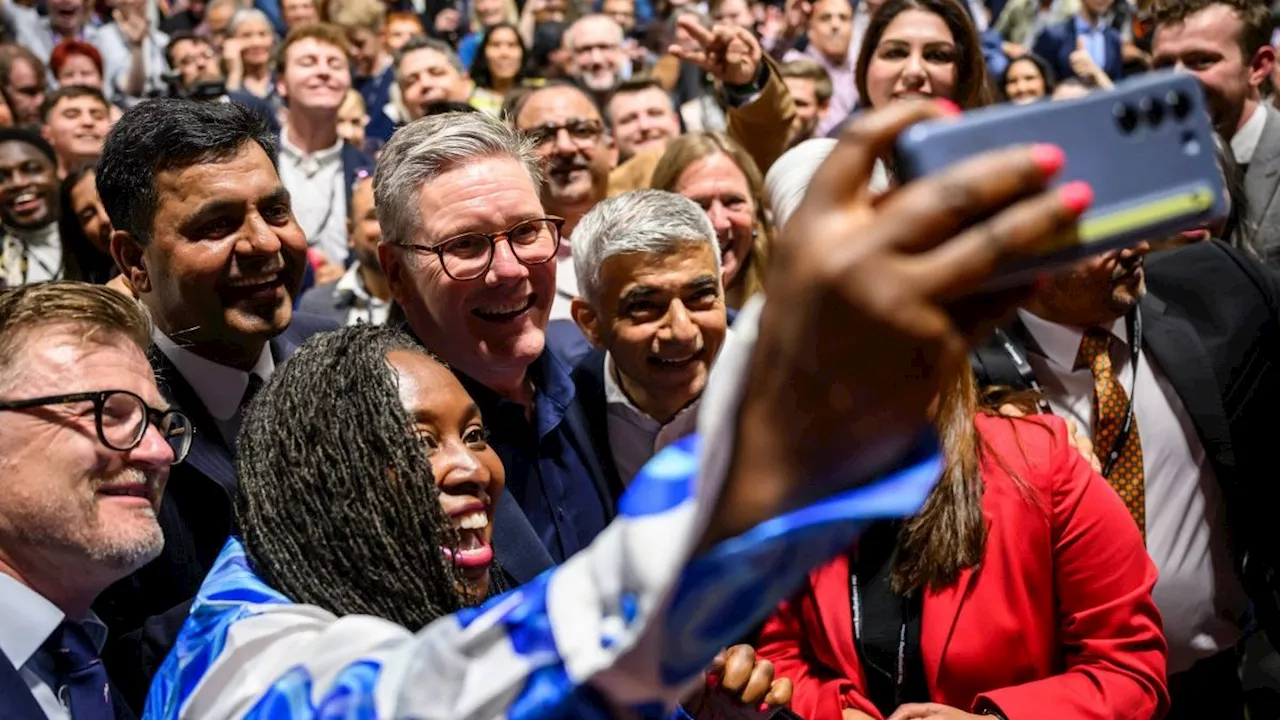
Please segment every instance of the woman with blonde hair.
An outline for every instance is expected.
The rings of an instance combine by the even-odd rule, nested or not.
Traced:
[[[769,227],[766,217],[763,177],[755,162],[742,146],[722,132],[695,132],[678,137],[670,143],[654,171],[650,187],[680,194],[698,203],[708,214],[716,231],[722,257],[722,272],[727,304],[737,310],[752,296],[762,289],[769,248]]]

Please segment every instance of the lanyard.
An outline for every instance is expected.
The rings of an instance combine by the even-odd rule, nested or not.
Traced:
[[[1132,430],[1134,411],[1134,401],[1143,330],[1141,315],[1136,307],[1125,317],[1130,343],[1130,359],[1132,378],[1124,420],[1113,446],[1107,454],[1101,475],[1107,477],[1122,453]],[[1025,355],[1004,330],[997,329],[996,338],[1012,361],[1022,381],[1037,393],[1040,411],[1051,415],[1052,411],[1042,387],[1036,379],[1034,372]]]

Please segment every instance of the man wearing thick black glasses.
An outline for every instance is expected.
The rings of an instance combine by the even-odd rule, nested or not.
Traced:
[[[0,473],[6,480],[0,500],[0,647],[0,705],[14,717],[83,718],[127,718],[132,716],[110,684],[99,658],[108,630],[89,607],[106,587],[158,556],[165,542],[156,517],[171,465],[182,461],[190,446],[193,429],[185,415],[170,408],[159,392],[146,352],[151,342],[150,322],[134,301],[110,289],[80,283],[58,282],[29,285],[0,292]]]

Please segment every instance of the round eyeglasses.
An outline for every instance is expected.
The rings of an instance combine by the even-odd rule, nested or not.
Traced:
[[[457,281],[469,281],[483,276],[492,263],[496,243],[505,238],[518,262],[527,266],[544,264],[556,256],[561,240],[561,229],[565,220],[556,216],[523,221],[502,232],[494,233],[469,233],[453,237],[433,246],[406,244],[400,246],[419,254],[434,254],[438,256],[446,275]]]
[[[150,407],[139,395],[123,390],[107,390],[0,402],[0,410],[19,411],[45,406],[93,402],[96,432],[101,443],[110,449],[122,452],[132,450],[142,442],[149,424],[154,425],[173,450],[172,466],[181,463],[190,451],[194,430],[188,416],[176,410],[160,410]]]

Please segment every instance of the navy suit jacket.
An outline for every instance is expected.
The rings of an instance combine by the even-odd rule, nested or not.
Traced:
[[[0,652],[0,720],[42,720],[47,716],[30,692],[19,672],[4,654]],[[112,698],[115,720],[136,720],[137,717],[125,702],[118,692],[113,692]]]
[[[1058,81],[1076,77],[1069,60],[1071,53],[1075,51],[1077,46],[1076,18],[1074,16],[1060,23],[1047,26],[1035,39],[1032,52],[1046,60],[1052,68]],[[1120,35],[1113,27],[1105,27],[1104,32],[1106,51],[1106,61],[1101,69],[1113,80],[1119,80],[1123,74],[1123,61]]]
[[[103,657],[113,681],[131,704],[140,709],[155,666],[140,671],[138,648],[120,636],[137,631],[153,616],[164,616],[166,625],[172,624],[170,641],[175,638],[186,612],[165,613],[193,598],[234,527],[233,500],[237,483],[233,454],[194,390],[163,354],[153,349],[151,360],[164,398],[191,418],[195,431],[191,450],[183,464],[172,468],[158,517],[166,541],[162,554],[129,577],[107,588],[93,607],[112,633]],[[282,364],[311,334],[338,328],[331,320],[296,312],[289,327],[269,344],[274,361]],[[163,661],[166,646],[156,662]]]

